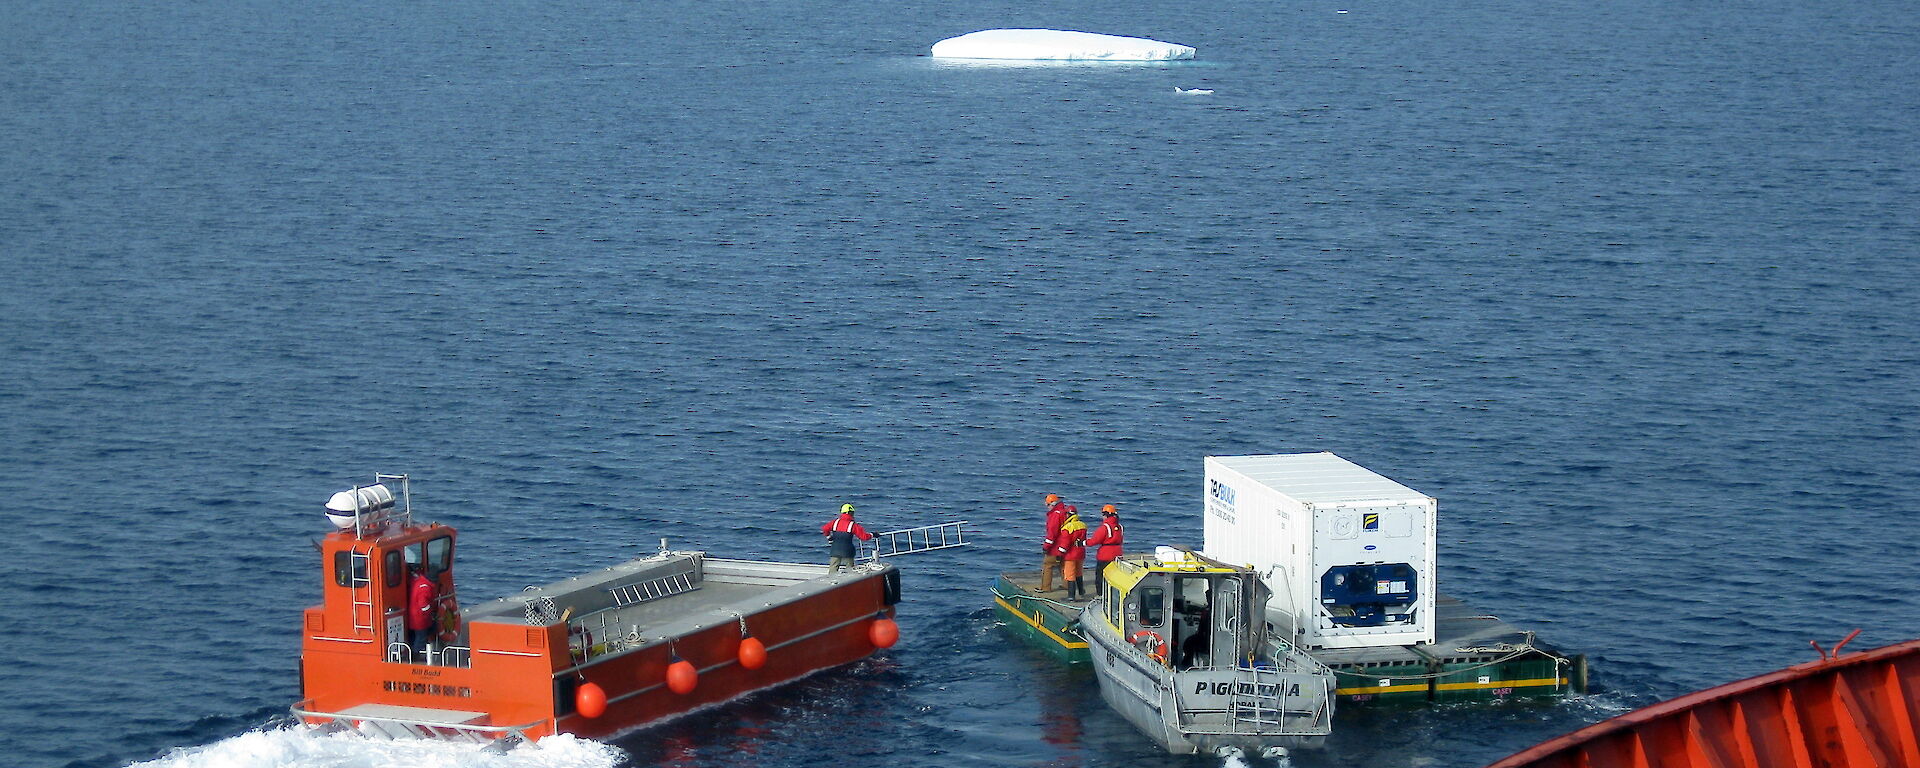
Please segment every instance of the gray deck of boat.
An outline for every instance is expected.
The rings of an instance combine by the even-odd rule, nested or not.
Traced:
[[[705,557],[691,552],[662,558],[641,558],[537,587],[470,608],[464,614],[467,622],[525,623],[528,602],[551,597],[557,612],[565,612],[575,624],[590,618],[593,626],[617,625],[624,631],[638,627],[644,634],[649,627],[716,611],[751,613],[772,604],[778,598],[763,600],[759,597],[814,581],[824,588],[851,574],[827,578],[825,565],[732,560]],[[623,585],[640,583],[679,573],[688,575],[697,588],[690,591],[650,598],[620,606],[637,595],[618,600],[610,591]]]
[[[747,613],[766,607],[768,601],[754,599],[773,592],[785,586],[716,582],[711,576],[699,589],[620,608],[609,609],[608,623],[623,628],[637,626],[642,634],[646,634],[650,628],[710,610],[726,610]]]

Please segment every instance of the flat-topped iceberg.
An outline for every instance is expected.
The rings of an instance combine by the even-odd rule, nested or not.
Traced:
[[[1193,47],[1140,38],[1082,32],[1044,29],[994,29],[976,32],[942,40],[932,46],[931,55],[940,58],[1093,61],[1156,61],[1193,59],[1196,53]]]

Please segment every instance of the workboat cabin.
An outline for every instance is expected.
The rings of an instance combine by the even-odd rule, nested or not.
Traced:
[[[1257,656],[1260,622],[1245,620],[1248,614],[1242,607],[1248,589],[1265,593],[1258,581],[1238,572],[1223,570],[1168,570],[1137,568],[1125,562],[1115,572],[1115,588],[1107,590],[1102,606],[1107,621],[1176,671],[1213,667],[1216,659],[1225,665]]]
[[[695,551],[660,550],[616,565],[462,609],[456,587],[457,531],[443,524],[414,522],[406,476],[381,474],[376,483],[335,494],[326,507],[335,529],[320,540],[321,603],[305,609],[302,624],[301,697],[292,712],[309,725],[382,734],[476,740],[538,737],[560,731],[602,737],[865,657],[898,639],[893,617],[901,586],[897,569],[874,558],[832,574],[826,565],[721,559]]]
[[[1269,635],[1263,613],[1269,594],[1253,570],[1211,560],[1184,548],[1162,547],[1152,554],[1126,555],[1109,564],[1104,572],[1108,586],[1101,599],[1086,604],[1079,621],[1104,700],[1159,745],[1175,753],[1215,752],[1276,753],[1292,747],[1319,745],[1331,730],[1333,676],[1330,670],[1290,643]]]

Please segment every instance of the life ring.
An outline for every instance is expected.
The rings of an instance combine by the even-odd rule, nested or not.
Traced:
[[[1144,639],[1153,641],[1147,650],[1150,657],[1161,663],[1166,663],[1166,644],[1163,638],[1155,632],[1148,630],[1139,630],[1129,637],[1129,643],[1139,647]]]

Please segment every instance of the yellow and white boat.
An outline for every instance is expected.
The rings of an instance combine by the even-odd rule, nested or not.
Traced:
[[[1283,754],[1289,748],[1319,746],[1330,732],[1334,702],[1334,672],[1304,652],[1269,634],[1264,612],[1270,593],[1253,571],[1209,559],[1184,548],[1161,547],[1153,554],[1126,555],[1106,566],[1107,593],[1083,609],[1079,623],[1106,703],[1172,754]]]

